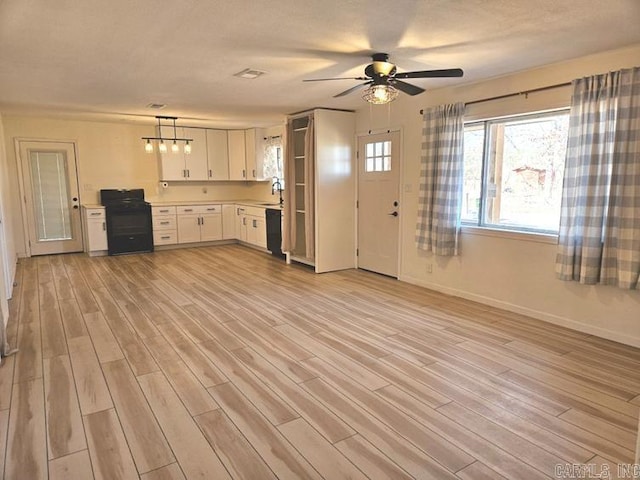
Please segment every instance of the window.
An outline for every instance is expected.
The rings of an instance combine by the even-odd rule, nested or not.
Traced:
[[[263,172],[264,178],[272,178],[272,183],[276,188],[279,184],[279,190],[284,190],[284,177],[282,151],[281,137],[277,136],[277,137],[266,137],[263,165]]]
[[[391,171],[391,141],[384,141],[380,142],[366,143],[366,151],[365,172],[376,172]]]
[[[557,233],[559,225],[564,163],[568,133],[569,115],[567,111],[536,114],[465,124],[464,141],[464,180],[461,218],[463,223],[495,228],[546,233]]]

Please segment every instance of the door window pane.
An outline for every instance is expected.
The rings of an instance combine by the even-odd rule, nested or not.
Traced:
[[[72,239],[69,194],[67,179],[67,160],[64,152],[41,151],[30,151],[30,158],[34,209],[37,239],[41,241],[66,240]]]
[[[366,151],[365,172],[376,172],[391,171],[391,141],[386,141],[382,142],[375,142],[366,144]]]

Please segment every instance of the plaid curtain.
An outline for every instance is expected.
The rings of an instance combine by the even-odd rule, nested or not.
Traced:
[[[640,273],[640,67],[574,80],[563,192],[558,251],[556,261],[556,275],[563,280],[573,280],[585,284],[605,284],[627,289],[637,289]]]
[[[418,214],[416,233],[416,241],[418,248],[430,251],[437,255],[450,256],[458,254],[458,236],[460,225],[460,214],[463,180],[463,170],[464,104],[457,103],[432,108],[425,111],[424,118]]]

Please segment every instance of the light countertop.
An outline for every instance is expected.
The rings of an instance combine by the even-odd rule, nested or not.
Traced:
[[[227,204],[231,204],[274,209],[281,209],[281,207],[277,201],[271,202],[256,200],[244,199],[246,200],[219,200],[197,201],[162,201],[146,200],[153,206],[175,206],[198,205]],[[96,208],[104,208],[104,206],[97,204],[83,204],[82,206],[87,209]]]

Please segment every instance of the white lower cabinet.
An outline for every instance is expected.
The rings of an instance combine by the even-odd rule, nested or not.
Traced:
[[[240,218],[240,234],[238,239],[249,244],[266,249],[267,244],[266,239],[266,228],[265,209],[260,207],[246,206],[242,206],[237,209],[238,215]]]
[[[260,217],[259,216],[247,215],[246,220],[247,235],[246,242],[250,244],[264,248],[267,248],[266,235],[266,222],[264,216]]]
[[[154,246],[177,244],[177,231],[176,208],[175,206],[152,206],[153,232]]]
[[[222,238],[225,240],[232,240],[237,238],[236,233],[236,205],[232,204],[223,204],[222,207]]]
[[[106,217],[104,208],[84,208],[85,228],[85,251],[89,253],[89,255],[94,255],[98,252],[102,252],[108,250],[108,245],[106,225]]]
[[[191,206],[177,206],[177,233],[178,243],[193,243],[197,242],[223,240],[222,215],[222,210],[221,205],[195,205]]]
[[[225,204],[208,204],[204,205],[152,206],[153,221],[154,244],[158,246],[176,244],[183,244],[224,240],[237,240],[266,250],[267,243],[265,209],[261,207],[245,205]]]

